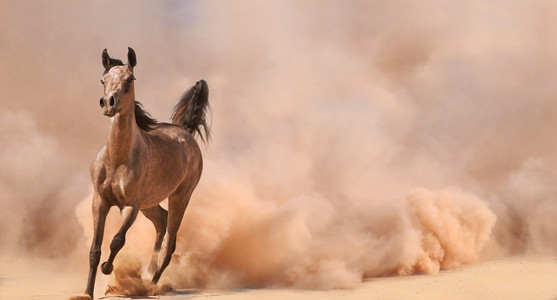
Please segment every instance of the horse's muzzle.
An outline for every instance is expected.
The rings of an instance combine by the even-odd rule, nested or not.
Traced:
[[[106,96],[100,99],[100,106],[103,110],[103,114],[106,116],[111,117],[115,115],[117,113],[119,105],[119,101],[116,96],[113,93],[112,95]]]

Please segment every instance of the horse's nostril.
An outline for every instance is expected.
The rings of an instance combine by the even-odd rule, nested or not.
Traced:
[[[110,98],[110,105],[111,107],[114,106],[114,98],[112,95]]]
[[[100,107],[103,108],[104,106],[104,102],[102,97],[100,100]]]

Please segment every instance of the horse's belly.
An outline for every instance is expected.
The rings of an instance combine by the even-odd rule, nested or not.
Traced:
[[[154,207],[160,204],[165,198],[161,199],[150,199],[141,203],[140,208],[141,209],[146,209]]]
[[[146,186],[144,189],[140,206],[140,209],[144,209],[153,207],[157,205],[163,201],[171,195],[176,189],[177,188],[169,188],[163,189],[165,190],[159,188],[150,186]],[[145,191],[145,189],[157,189],[157,191],[156,192],[150,191]]]
[[[140,208],[143,209],[153,207],[157,205],[161,202],[167,198],[177,189],[181,182],[183,178],[184,174],[181,172],[177,172],[174,174],[167,174],[167,176],[156,178],[146,178],[145,183],[141,185],[141,203]]]

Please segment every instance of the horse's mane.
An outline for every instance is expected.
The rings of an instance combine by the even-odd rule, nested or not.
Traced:
[[[143,107],[141,103],[137,101],[135,101],[135,116],[136,122],[140,129],[145,130],[143,131],[148,131],[152,130],[155,125],[159,123],[153,118],[151,116]]]

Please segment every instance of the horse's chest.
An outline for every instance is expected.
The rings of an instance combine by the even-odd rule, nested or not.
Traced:
[[[100,176],[96,182],[98,193],[111,202],[111,204],[120,206],[123,205],[129,205],[134,203],[136,196],[139,192],[139,186],[138,177],[132,170],[125,168],[118,168],[114,170],[107,169],[103,170],[106,176]]]

